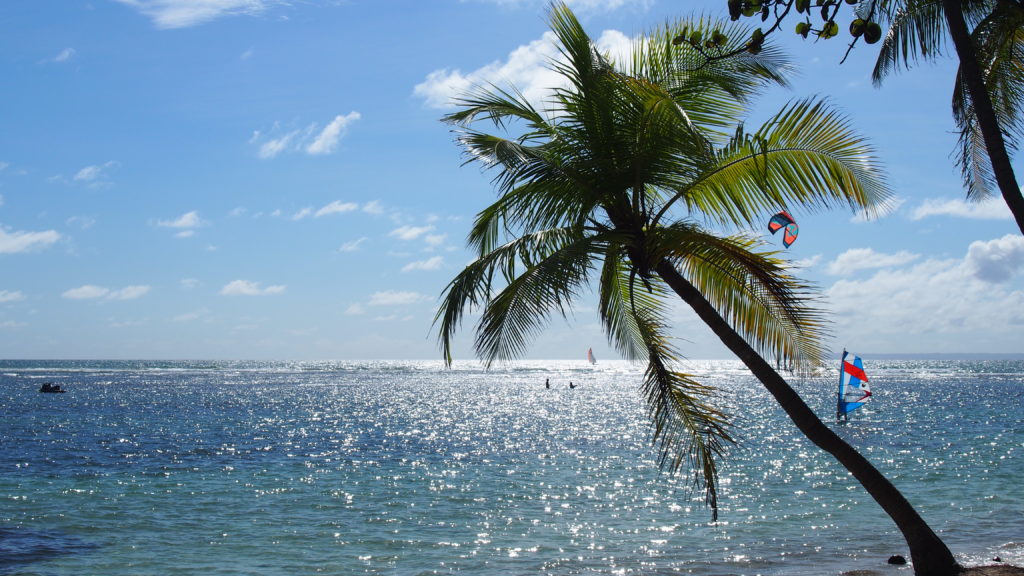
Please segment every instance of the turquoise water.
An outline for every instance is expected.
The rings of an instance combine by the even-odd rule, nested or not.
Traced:
[[[0,361],[0,575],[29,575],[554,574],[829,575],[855,570],[910,575],[910,569],[887,566],[889,554],[908,554],[894,525],[839,466],[801,437],[751,377],[734,362],[695,362],[689,366],[719,388],[740,440],[723,463],[720,521],[715,524],[688,479],[659,472],[639,391],[640,369],[627,363],[529,362],[486,372],[470,362],[445,371],[438,362],[316,363]],[[862,451],[899,487],[965,564],[979,564],[995,556],[1024,565],[1024,362],[874,361],[867,359],[876,401],[837,431]],[[834,411],[834,374],[792,382],[823,417]],[[61,384],[67,394],[36,393],[43,380]]]

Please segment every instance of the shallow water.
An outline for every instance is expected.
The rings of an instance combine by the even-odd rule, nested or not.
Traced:
[[[839,465],[803,438],[757,384],[736,362],[696,362],[688,367],[719,388],[740,440],[723,463],[719,523],[715,523],[687,478],[659,472],[640,393],[641,369],[626,363],[530,362],[488,372],[469,362],[444,371],[437,362],[317,363],[0,361],[0,575],[169,574],[593,574],[818,575],[864,570],[877,574],[911,574],[910,569],[885,565],[889,554],[907,554],[898,530]],[[1024,362],[867,361],[875,402],[837,430],[894,481],[964,563],[979,564],[994,556],[1024,565],[1024,499],[1018,482],[1024,471]],[[792,381],[811,406],[825,418],[834,411],[834,375]],[[42,381],[53,381],[70,391],[59,395],[36,393]]]

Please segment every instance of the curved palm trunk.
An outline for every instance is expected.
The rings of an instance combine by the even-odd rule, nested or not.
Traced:
[[[909,548],[916,576],[955,576],[962,571],[948,548],[897,489],[868,460],[825,425],[775,369],[766,361],[740,336],[691,283],[684,278],[669,261],[662,261],[656,268],[657,274],[682,298],[715,333],[720,339],[752,372],[772,395],[801,432],[816,445],[833,456],[863,485],[866,490],[893,520],[904,536]]]
[[[974,46],[964,19],[960,0],[942,0],[943,11],[951,37],[959,58],[961,75],[971,100],[992,166],[994,175],[1004,200],[1012,213],[1020,230],[1024,234],[1024,197],[1016,180],[1015,175],[1005,144],[1003,137],[980,66]]]

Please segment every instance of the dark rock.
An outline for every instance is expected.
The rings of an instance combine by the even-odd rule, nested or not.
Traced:
[[[893,565],[903,565],[907,564],[906,558],[901,555],[893,555],[888,558],[887,563]]]

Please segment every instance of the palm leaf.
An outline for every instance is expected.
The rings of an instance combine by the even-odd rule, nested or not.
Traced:
[[[764,215],[794,203],[812,209],[822,209],[844,204],[852,208],[866,210],[870,215],[884,208],[891,193],[881,178],[881,172],[871,147],[850,129],[848,121],[819,100],[801,100],[790,104],[750,136],[739,128],[731,143],[712,158],[707,159],[704,173],[687,187],[679,191],[661,210],[658,217],[662,217],[676,200],[683,200],[691,212],[696,211],[726,225],[741,226],[761,226]]]
[[[543,251],[536,246],[520,246],[517,256],[523,263],[523,272],[518,272],[510,265],[506,270],[507,284],[487,304],[477,329],[475,346],[477,353],[489,366],[496,361],[510,360],[523,354],[532,338],[545,326],[554,312],[566,317],[573,301],[587,282],[594,257],[603,249],[603,241],[599,235],[584,237],[571,233],[559,235],[561,242],[556,245],[545,243]]]
[[[664,334],[664,325],[646,309],[636,307],[633,311],[636,324],[647,348],[648,363],[643,388],[653,429],[653,441],[658,448],[660,466],[673,474],[685,465],[694,472],[694,484],[705,489],[706,503],[712,508],[712,519],[717,521],[717,469],[716,458],[723,454],[725,444],[735,442],[728,431],[728,418],[709,402],[713,397],[713,389],[695,380],[692,376],[672,369],[671,364],[678,361],[677,354]]]
[[[812,287],[795,279],[785,272],[786,261],[777,258],[777,252],[757,250],[764,245],[757,240],[741,237],[719,237],[705,232],[691,224],[677,224],[660,230],[652,238],[657,256],[670,260],[677,268],[760,354],[790,368],[810,369],[823,363],[826,354],[819,343],[827,334],[824,316],[812,306],[818,302]]]
[[[610,342],[625,359],[635,361],[646,361],[648,348],[641,329],[634,312],[637,307],[650,311],[660,316],[664,314],[662,302],[666,294],[659,283],[649,283],[639,288],[635,280],[635,271],[625,257],[625,248],[620,244],[612,244],[606,252],[599,285],[599,312]]]
[[[1018,9],[1000,5],[973,29],[972,38],[979,63],[986,72],[986,86],[1002,131],[1008,153],[1015,151],[1024,132],[1024,121],[1019,108],[1024,99],[1024,13]],[[953,94],[953,115],[960,132],[956,161],[960,167],[969,200],[987,199],[997,187],[989,156],[974,109],[961,75],[958,69]]]
[[[466,266],[446,287],[442,294],[442,303],[434,318],[434,325],[438,326],[443,356],[449,365],[451,361],[452,340],[467,312],[477,308],[487,308],[498,286],[518,276],[517,266],[552,253],[573,242],[578,238],[578,231],[571,229],[555,229],[522,236],[492,250]]]

